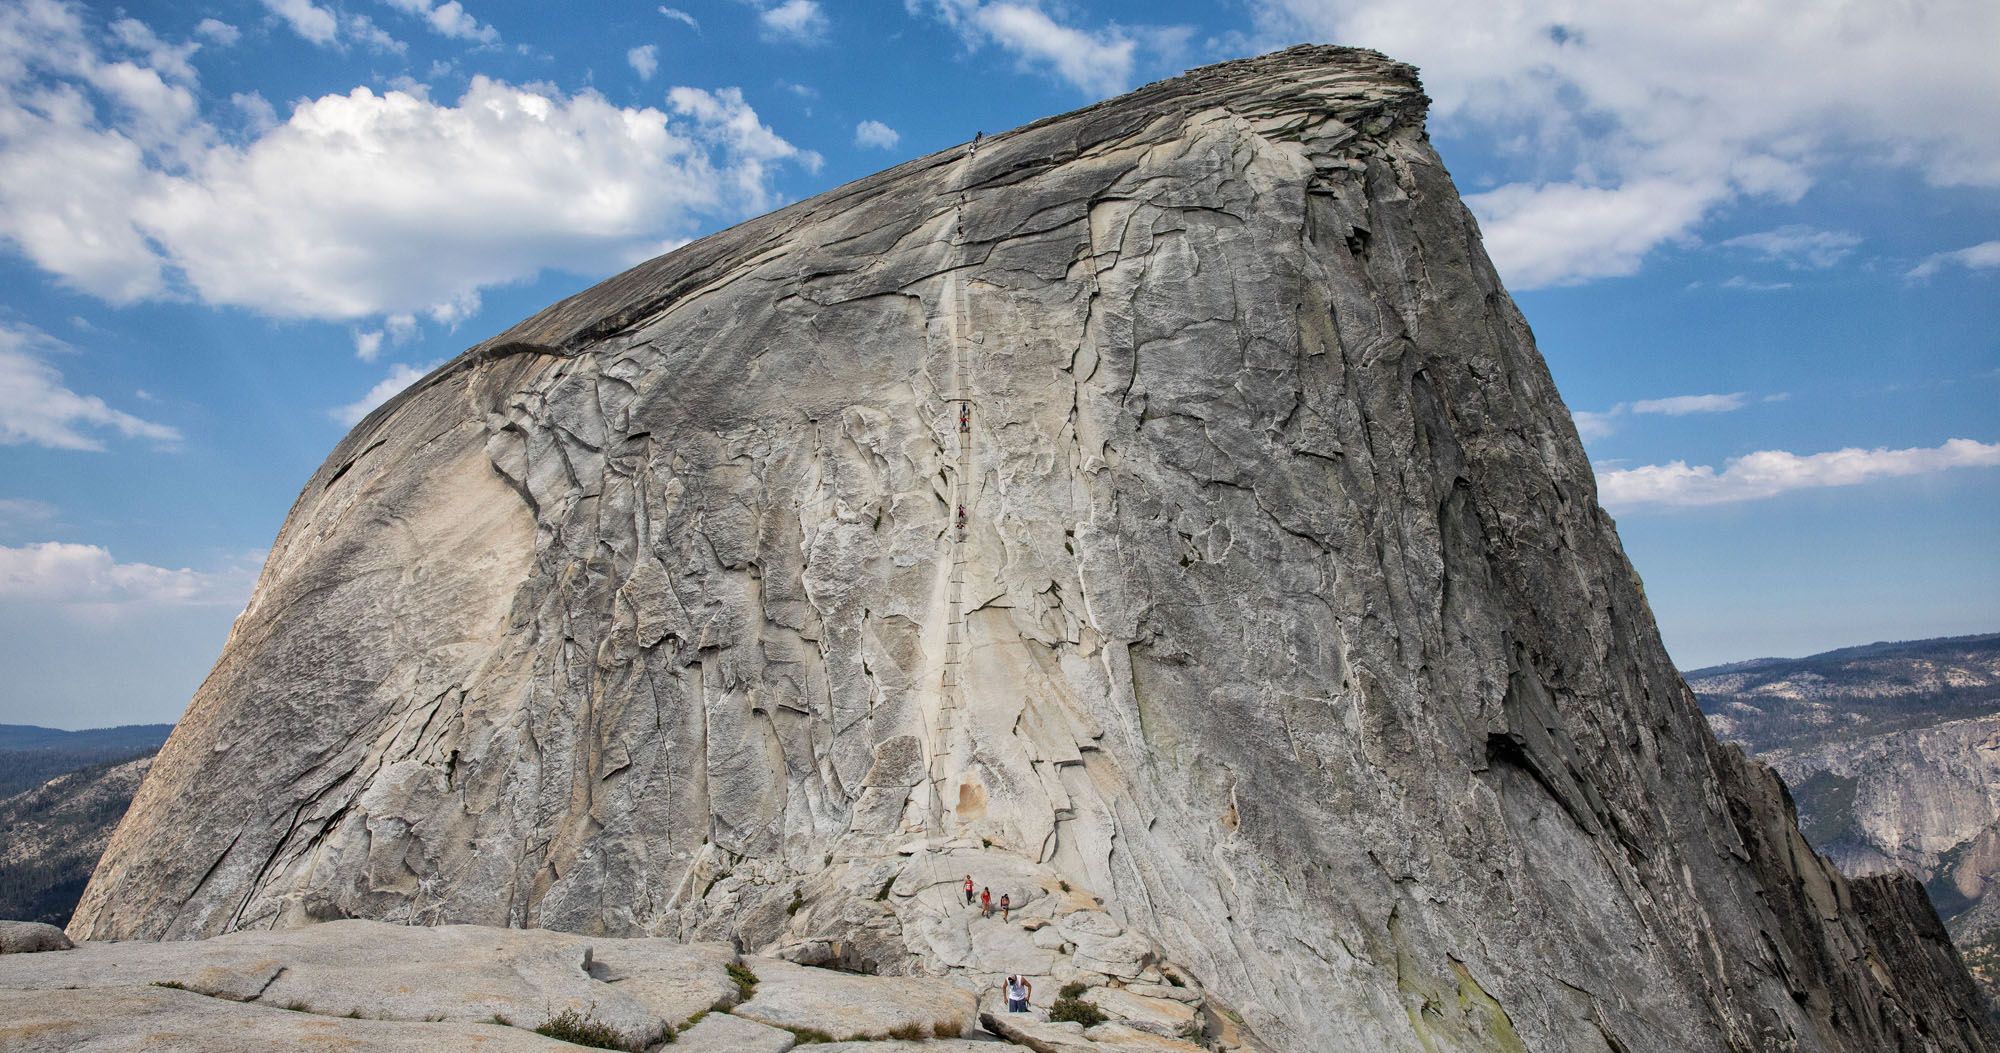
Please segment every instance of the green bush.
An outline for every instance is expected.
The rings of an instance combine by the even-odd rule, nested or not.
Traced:
[[[1076,1022],[1087,1028],[1103,1023],[1107,1017],[1096,1006],[1074,997],[1059,997],[1051,1006],[1048,1019],[1053,1022]]]
[[[654,1045],[673,1042],[677,1036],[671,1026],[663,1023],[651,1037],[632,1037],[610,1026],[584,1016],[573,1009],[566,1009],[533,1030],[538,1034],[560,1041],[587,1047],[640,1053]]]
[[[748,968],[738,963],[731,963],[727,965],[727,973],[737,987],[740,1000],[747,1000],[753,996],[758,980],[757,976]]]
[[[1083,981],[1073,981],[1064,985],[1059,992],[1059,997],[1066,999],[1076,999],[1086,992],[1087,986]]]
[[[793,1034],[798,1045],[829,1043],[836,1041],[833,1035],[821,1030],[807,1027],[785,1027],[784,1029]]]

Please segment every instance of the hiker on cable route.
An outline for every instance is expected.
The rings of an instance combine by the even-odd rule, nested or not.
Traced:
[[[1011,1013],[1024,1013],[1029,1011],[1029,1002],[1032,992],[1032,984],[1022,975],[1009,975],[1004,982],[1004,991],[1007,1003],[1007,1011]]]
[[[975,894],[974,880],[969,873],[965,878],[963,884],[963,889],[966,905],[970,905],[974,902]]]
[[[980,903],[983,917],[990,917],[993,910],[992,898],[990,888],[982,888],[980,895]]]

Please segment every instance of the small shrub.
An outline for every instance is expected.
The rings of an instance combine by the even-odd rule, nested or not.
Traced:
[[[292,1012],[307,1013],[311,1012],[309,1005],[301,1001],[293,1001],[285,1004],[282,1008]]]
[[[1169,985],[1178,988],[1186,988],[1186,982],[1183,978],[1176,974],[1171,972],[1162,973]]]
[[[1059,880],[1058,884],[1061,891],[1065,893],[1068,893],[1072,891],[1070,884],[1065,880]]]
[[[795,889],[794,894],[787,908],[787,912],[788,916],[793,916],[806,905],[800,890]]]
[[[963,1035],[965,1028],[964,1022],[956,1018],[943,1018],[933,1022],[933,1035],[937,1038],[956,1038]]]
[[[731,963],[727,965],[727,973],[737,987],[740,1000],[747,1000],[753,996],[755,987],[758,982],[757,976],[748,968],[738,963]]]
[[[981,840],[982,846],[989,849],[993,846],[993,842],[988,838],[982,837]]]
[[[793,1034],[798,1045],[829,1043],[836,1041],[833,1035],[821,1030],[807,1027],[785,1027],[784,1029]]]
[[[923,1024],[911,1023],[891,1028],[885,1034],[886,1039],[907,1040],[922,1040],[932,1037],[929,1031]]]
[[[507,1027],[511,1027],[515,1026],[512,1019],[502,1014],[495,1013],[491,1018],[491,1023],[500,1026]]]
[[[879,902],[887,900],[890,894],[896,878],[892,875],[883,885],[876,895],[875,900]]]
[[[1096,1006],[1073,997],[1059,997],[1051,1006],[1048,1019],[1052,1022],[1073,1022],[1081,1024],[1086,1028],[1093,1027],[1104,1022],[1106,1017]]]
[[[577,1045],[595,1048],[626,1051],[642,1051],[662,1041],[672,1041],[672,1028],[663,1025],[663,1031],[648,1039],[635,1040],[615,1028],[584,1016],[573,1009],[566,1009],[533,1030],[543,1036]]]
[[[682,1025],[681,1030],[685,1031],[693,1028],[701,1022],[712,1010],[710,1009],[703,1009],[696,1012],[687,1019]]]
[[[1083,981],[1071,981],[1063,986],[1059,991],[1059,997],[1066,999],[1077,999],[1089,989]]]

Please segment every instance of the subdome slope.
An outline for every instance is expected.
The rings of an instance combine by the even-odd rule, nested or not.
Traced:
[[[1084,110],[922,158],[689,245],[577,295],[472,349],[360,423],[308,484],[281,531],[254,598],[113,840],[70,931],[86,938],[180,938],[346,917],[724,939],[803,961],[986,981],[1006,971],[1159,979],[1170,961],[1271,1050],[1847,1050],[1987,1048],[1964,972],[1917,887],[1903,879],[1845,880],[1805,848],[1777,780],[1715,741],[1666,655],[1563,404],[1422,126],[1426,103],[1413,70],[1367,51],[1305,47],[1195,71]],[[970,869],[1067,922],[1033,945],[948,923],[955,883]]]

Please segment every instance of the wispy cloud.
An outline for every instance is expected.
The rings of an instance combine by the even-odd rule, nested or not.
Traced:
[[[1971,269],[1987,269],[2000,267],[2000,240],[1994,240],[1952,251],[1933,254],[1907,273],[1907,277],[1920,280],[1934,276],[1947,266],[1956,266]]]
[[[25,498],[0,498],[0,527],[12,527],[33,523],[37,524],[48,522],[56,518],[59,510],[53,505],[43,501]]]
[[[1671,416],[1681,416],[1698,413],[1713,413],[1730,412],[1743,407],[1747,393],[1737,392],[1725,394],[1709,394],[1674,396],[1665,398],[1634,401],[1628,404],[1631,412],[1637,414],[1657,414]]]
[[[1853,485],[1886,478],[1931,474],[1953,469],[2000,466],[2000,443],[1989,444],[1967,439],[1952,439],[1935,448],[1873,449],[1850,448],[1806,455],[1780,450],[1759,451],[1727,461],[1722,469],[1677,460],[1664,464],[1598,472],[1599,499],[1608,508],[1707,506],[1767,498],[1795,490]]]
[[[672,20],[678,21],[700,32],[700,23],[694,16],[683,10],[665,6],[661,6],[657,9],[659,14]]]
[[[1790,282],[1765,282],[1752,280],[1742,275],[1737,275],[1718,283],[1719,288],[1754,292],[1787,290],[1795,286]]]
[[[1820,229],[1805,225],[1793,224],[1774,229],[1730,238],[1719,243],[1722,247],[1748,251],[1767,261],[1780,263],[1793,269],[1824,269],[1834,266],[1851,254],[1862,242],[1859,236],[1848,232]]]
[[[1606,437],[1616,432],[1619,419],[1629,415],[1648,415],[1683,416],[1693,414],[1730,412],[1743,408],[1748,398],[1747,392],[1721,394],[1697,394],[1621,402],[1604,411],[1574,411],[1572,416],[1580,437],[1587,441]]]
[[[238,566],[219,571],[166,568],[143,563],[117,561],[108,550],[100,546],[51,541],[16,547],[0,546],[0,601],[27,601],[89,614],[106,614],[132,608],[207,605],[241,605],[247,601],[256,575],[254,566]]]
[[[35,445],[64,450],[99,451],[105,449],[101,436],[106,433],[148,441],[168,448],[182,439],[178,430],[111,408],[98,396],[82,395],[68,388],[60,371],[42,358],[46,353],[73,351],[68,345],[30,326],[0,322],[0,445]]]

